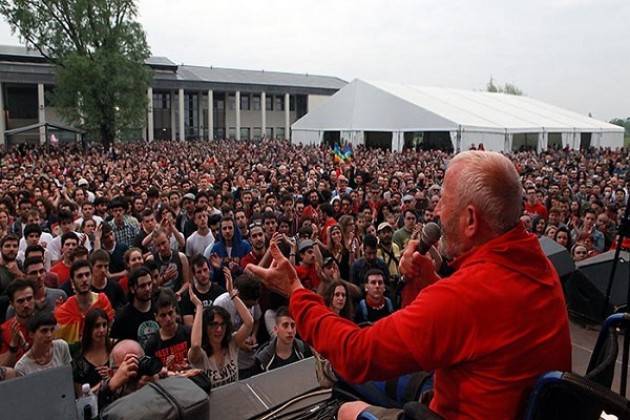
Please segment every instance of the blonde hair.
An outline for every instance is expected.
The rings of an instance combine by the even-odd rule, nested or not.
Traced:
[[[513,163],[500,153],[484,151],[465,151],[455,156],[449,163],[449,169],[457,166],[459,173],[456,191],[460,204],[459,210],[470,203],[479,210],[484,221],[495,234],[501,234],[507,232],[517,225],[521,216],[523,191],[519,176]]]

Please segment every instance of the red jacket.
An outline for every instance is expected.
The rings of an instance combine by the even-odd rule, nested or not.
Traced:
[[[447,419],[484,419],[517,418],[521,416],[525,401],[537,377],[549,370],[571,370],[571,346],[566,308],[559,278],[541,249],[536,237],[527,233],[520,223],[516,228],[461,257],[456,262],[456,272],[450,277],[425,288],[410,305],[364,329],[335,315],[325,307],[322,298],[306,290],[299,290],[292,295],[290,305],[301,336],[329,359],[340,376],[351,382],[391,379],[405,373],[421,370],[435,370],[435,395],[429,407]]]

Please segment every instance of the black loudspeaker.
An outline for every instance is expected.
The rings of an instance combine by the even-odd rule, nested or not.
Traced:
[[[316,378],[314,358],[311,357],[289,365],[234,383],[213,389],[210,395],[210,420],[237,419],[255,419],[288,403],[287,411],[298,410],[329,399],[332,392],[301,399],[299,397],[321,388]]]
[[[571,315],[583,321],[587,321],[599,324],[610,314],[627,304],[628,276],[629,264],[628,264],[630,253],[626,251],[621,251],[615,276],[612,283],[609,302],[606,302],[606,294],[614,259],[615,251],[610,251],[591,257],[577,263],[575,272],[564,279],[564,290],[569,311]]]
[[[576,266],[605,297],[614,259],[615,251],[613,250],[586,259],[577,263]],[[629,269],[630,252],[621,250],[615,276],[613,280],[610,297],[610,303],[615,307],[626,305],[629,275],[628,277]]]
[[[70,367],[51,369],[10,380],[0,382],[0,418],[15,420],[78,420],[75,399],[72,371]]]
[[[567,276],[575,271],[575,264],[567,249],[548,237],[542,235],[539,240],[542,250],[552,263],[561,278]]]

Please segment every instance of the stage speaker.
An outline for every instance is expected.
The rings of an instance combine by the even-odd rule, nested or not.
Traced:
[[[570,315],[577,320],[599,324],[609,315],[615,312],[622,306],[626,305],[628,285],[628,266],[629,254],[626,250],[620,253],[617,269],[612,284],[609,303],[606,299],[606,292],[614,259],[615,251],[609,251],[576,263],[576,271],[564,278],[563,284],[566,300]]]
[[[538,239],[542,249],[545,254],[552,263],[561,278],[575,271],[575,264],[567,249],[548,237],[543,236]]]
[[[64,367],[46,370],[26,376],[0,382],[0,418],[15,420],[77,420],[77,413],[72,372],[71,367]]]
[[[605,297],[614,259],[615,251],[613,250],[582,260],[575,265]],[[621,250],[617,267],[611,290],[610,302],[615,308],[627,304],[627,293],[628,289],[630,252]]]
[[[316,377],[314,358],[310,357],[295,363],[272,370],[241,381],[213,389],[210,394],[210,420],[235,419],[255,419],[284,404],[310,392],[317,391],[320,387]],[[298,410],[329,399],[332,392],[302,399],[287,407],[288,411]]]

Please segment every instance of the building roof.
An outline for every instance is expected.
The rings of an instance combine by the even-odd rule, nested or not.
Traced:
[[[225,84],[243,85],[280,86],[332,90],[337,90],[346,85],[345,81],[337,77],[259,70],[250,70],[177,64],[168,58],[161,56],[153,56],[147,59],[145,63],[155,70],[160,71],[155,73],[155,78],[159,80],[169,80],[185,82],[201,82]],[[24,63],[46,63],[46,59],[37,51],[21,46],[14,46],[0,45],[0,61],[6,61]]]
[[[328,99],[318,107],[293,124],[293,130],[352,130],[375,131],[451,131],[461,129],[472,131],[507,133],[548,132],[623,132],[623,128],[528,97],[486,92],[434,87],[426,87],[385,82],[375,82],[356,79]]]

